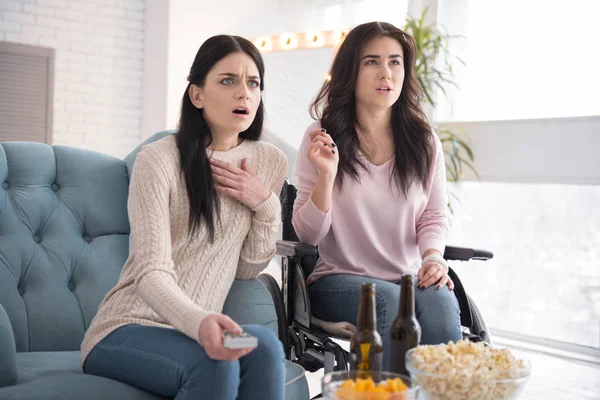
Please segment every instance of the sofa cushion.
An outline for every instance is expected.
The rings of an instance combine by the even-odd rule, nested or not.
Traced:
[[[47,377],[67,373],[82,373],[82,369],[80,363],[80,352],[76,351],[70,351],[68,352],[33,352],[17,353],[17,360],[18,380],[17,384],[21,384],[38,380]]]
[[[157,396],[123,383],[117,381],[95,376],[79,373],[57,372],[53,375],[30,382],[0,389],[0,399],[5,400],[97,400],[117,399],[138,400],[161,400],[166,398]]]
[[[162,397],[151,394],[120,382],[96,376],[83,374],[80,364],[80,354],[77,350],[70,352],[34,352],[17,354],[17,364],[19,380],[17,385],[0,389],[0,400],[78,400],[82,399],[91,400],[119,399],[152,400],[162,399]],[[297,364],[286,361],[286,400],[308,400],[308,388],[303,368]]]

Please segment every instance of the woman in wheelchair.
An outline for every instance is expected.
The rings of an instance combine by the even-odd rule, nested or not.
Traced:
[[[280,400],[284,398],[284,356],[281,343],[269,328],[255,325],[239,326],[221,311],[234,279],[253,279],[264,269],[275,252],[276,236],[280,221],[279,195],[288,164],[282,151],[260,140],[264,113],[262,98],[264,66],[260,53],[248,40],[235,36],[220,35],[209,39],[199,48],[188,77],[189,83],[184,93],[178,132],[143,147],[136,159],[131,179],[128,209],[131,224],[130,253],[117,284],[104,298],[82,344],[82,358],[85,372],[121,381],[165,397],[180,399],[258,399]],[[258,344],[241,349],[224,346],[225,331],[235,334],[244,331],[258,338]]]
[[[441,143],[428,123],[421,106],[422,92],[414,71],[416,45],[411,37],[391,24],[374,22],[358,26],[349,33],[337,52],[330,71],[330,80],[324,83],[311,107],[311,116],[318,121],[308,127],[301,145],[296,166],[298,192],[294,206],[293,225],[300,241],[319,247],[319,261],[308,279],[310,300],[313,316],[326,321],[356,321],[361,285],[367,282],[376,282],[377,325],[384,342],[384,369],[388,366],[389,330],[398,308],[401,277],[405,274],[417,275],[416,312],[422,331],[422,344],[434,344],[461,339],[460,311],[443,254],[448,228],[445,166]]]

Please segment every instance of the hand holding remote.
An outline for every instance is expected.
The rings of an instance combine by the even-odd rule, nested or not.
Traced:
[[[225,347],[231,349],[254,348],[258,346],[258,340],[256,337],[245,332],[239,334],[235,333],[225,332],[224,336],[223,341]]]
[[[204,348],[208,356],[214,360],[219,360],[234,361],[251,352],[256,347],[250,347],[233,349],[229,349],[224,346],[223,338],[226,331],[236,334],[240,334],[243,332],[240,326],[227,316],[222,314],[212,314],[205,319],[200,326],[198,334],[198,341]]]

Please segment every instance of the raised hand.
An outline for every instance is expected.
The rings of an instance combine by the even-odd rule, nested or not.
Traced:
[[[319,174],[324,174],[334,178],[337,172],[339,157],[338,149],[329,134],[327,134],[325,129],[320,129],[311,132],[310,134],[311,144],[308,151],[308,158],[313,166],[318,170]]]

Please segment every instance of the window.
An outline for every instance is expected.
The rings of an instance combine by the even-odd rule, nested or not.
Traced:
[[[32,141],[51,144],[54,65],[54,50],[40,47],[4,42],[0,42],[0,141]]]
[[[480,309],[489,328],[507,331],[600,349],[600,245],[600,215],[597,211],[600,200],[600,186],[574,185],[464,182],[461,203],[455,205],[456,212],[452,219],[450,244],[485,249],[494,252],[494,259],[484,262],[457,263],[453,265],[465,287]]]
[[[600,13],[600,2],[592,0],[551,1],[541,0],[440,0],[439,21],[450,33],[464,36],[464,40],[455,40],[452,53],[461,56],[467,65],[456,70],[460,90],[452,90],[449,101],[444,100],[441,94],[436,119],[442,121],[460,121],[547,118],[600,115],[600,103],[597,99],[600,88],[600,53],[596,51],[600,30],[597,20]]]

